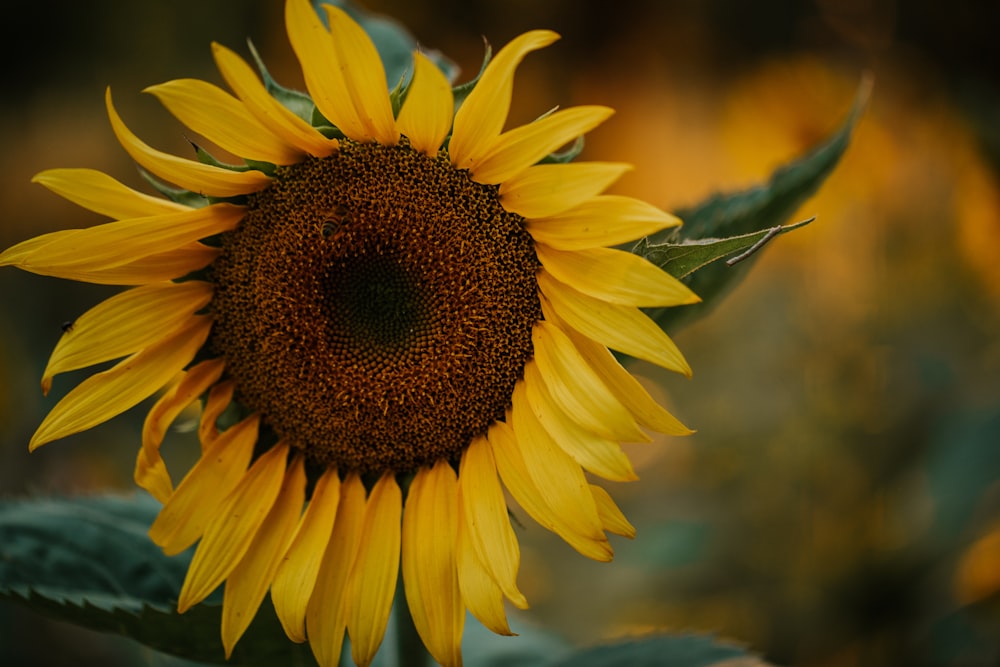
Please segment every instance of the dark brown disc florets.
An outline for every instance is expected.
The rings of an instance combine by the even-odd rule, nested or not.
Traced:
[[[238,399],[316,463],[360,472],[405,471],[442,458],[452,459],[508,409],[513,388],[532,352],[531,329],[541,315],[535,275],[539,265],[522,218],[501,208],[495,187],[472,182],[467,172],[455,170],[444,156],[429,158],[406,145],[388,146],[343,141],[336,154],[279,169],[271,187],[251,198],[245,220],[223,240],[223,253],[214,265],[215,295],[212,346],[238,385]]]

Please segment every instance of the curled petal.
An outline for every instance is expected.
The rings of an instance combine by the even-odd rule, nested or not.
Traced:
[[[631,539],[635,537],[636,532],[634,527],[627,519],[606,490],[602,487],[591,484],[590,488],[604,529],[612,533]]]
[[[129,188],[110,176],[97,170],[81,168],[61,168],[43,171],[32,178],[32,183],[39,183],[60,196],[84,208],[117,220],[146,217],[189,210],[187,206],[165,199],[148,195]]]
[[[240,157],[282,165],[292,164],[301,160],[303,153],[274,134],[251,114],[241,101],[210,83],[195,79],[177,79],[155,86],[149,87],[144,91],[154,94],[174,116],[189,128],[225,150]]]
[[[198,430],[199,438],[203,452],[212,444],[219,435],[218,422],[219,418],[229,405],[235,392],[235,382],[230,379],[215,384],[211,389],[203,407]]]
[[[110,369],[89,377],[66,395],[47,415],[29,443],[29,449],[33,450],[45,443],[88,429],[122,413],[153,394],[168,383],[190,362],[207,338],[212,321],[205,317],[191,317],[189,322],[178,328],[170,335],[125,359]]]
[[[522,172],[562,146],[590,131],[614,113],[611,108],[596,106],[580,106],[558,111],[532,123],[511,130],[500,135],[489,149],[469,167],[476,182],[487,184],[501,183]]]
[[[137,484],[146,490],[161,503],[166,503],[173,491],[173,486],[168,472],[159,452],[167,429],[182,411],[217,382],[225,368],[224,359],[210,359],[198,363],[186,372],[182,376],[154,405],[147,414],[142,431],[142,445],[138,454],[134,474],[134,478]]]
[[[525,56],[529,53],[549,45],[559,38],[559,34],[546,30],[534,30],[520,35],[502,48],[487,66],[472,91],[455,114],[453,135],[449,144],[449,152],[453,164],[460,169],[468,168],[471,163],[479,159],[491,147],[502,130],[509,111],[513,88],[514,72]]]
[[[265,173],[253,170],[239,172],[177,157],[154,149],[137,138],[125,125],[113,107],[109,88],[106,95],[106,105],[113,130],[122,146],[137,163],[155,175],[192,192],[214,197],[229,197],[247,194],[264,189],[269,185],[270,179]]]

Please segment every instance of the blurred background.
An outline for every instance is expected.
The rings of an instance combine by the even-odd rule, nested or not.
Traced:
[[[817,667],[1000,664],[1000,122],[1000,70],[996,69],[1000,4],[988,1],[872,0],[688,0],[593,2],[367,0],[367,8],[399,18],[423,44],[448,54],[469,78],[480,66],[483,36],[497,47],[531,27],[555,28],[563,41],[529,58],[519,72],[511,123],[528,121],[555,105],[608,104],[618,115],[588,137],[584,159],[624,160],[637,165],[614,189],[674,210],[695,204],[714,191],[750,187],[833,132],[843,120],[865,71],[874,74],[874,95],[847,155],[823,189],[799,213],[817,221],[769,246],[748,278],[709,316],[675,334],[695,371],[693,380],[662,376],[649,366],[633,367],[697,434],[629,448],[641,481],[608,486],[639,531],[636,541],[616,540],[614,564],[593,564],[527,520],[522,531],[522,587],[534,609],[514,618],[515,629],[536,625],[579,645],[656,630],[712,632],[750,647],[772,664]],[[40,3],[12,0],[0,25],[7,75],[0,103],[0,248],[47,231],[103,222],[29,182],[34,173],[53,167],[93,167],[140,188],[143,183],[110,131],[102,101],[107,85],[129,127],[157,148],[188,154],[183,129],[141,89],[172,78],[193,77],[218,82],[208,45],[213,39],[241,51],[250,36],[279,82],[301,88],[301,76],[286,39],[279,0],[167,0]],[[47,410],[86,373],[58,378],[51,396],[43,398],[37,382],[62,326],[116,290],[0,269],[0,496],[129,491],[143,410],[28,454],[27,440]],[[126,665],[166,663],[129,640],[82,631],[2,602],[0,609],[0,664],[20,665]],[[179,449],[191,437],[172,434]]]

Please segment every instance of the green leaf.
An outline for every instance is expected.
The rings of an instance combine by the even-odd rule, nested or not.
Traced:
[[[575,652],[563,659],[550,663],[550,667],[616,667],[623,664],[632,667],[730,667],[737,665],[744,667],[766,667],[766,663],[737,645],[718,641],[710,637],[697,635],[658,635],[614,644],[603,645]]]
[[[727,263],[731,266],[754,253],[776,236],[786,233],[810,223],[815,219],[814,218],[785,226],[781,226],[723,239],[699,239],[676,244],[667,243],[650,246],[644,238],[635,251],[677,278],[683,278],[717,260],[734,255]]]
[[[0,510],[0,591],[27,594],[32,590],[43,592],[48,597],[80,604],[85,600],[105,609],[139,610],[145,605],[169,607],[175,599],[187,567],[187,557],[167,559],[146,534],[160,506],[147,495],[103,496],[71,499],[45,498],[3,502]]]
[[[716,261],[746,251],[758,243],[804,225],[780,226],[817,190],[833,170],[848,147],[853,130],[866,106],[872,86],[867,78],[860,87],[854,105],[845,122],[830,138],[799,159],[776,170],[766,184],[744,191],[715,195],[695,207],[677,212],[684,223],[682,227],[652,241],[643,239],[633,250],[675,275],[685,275],[684,281],[702,298],[702,303],[682,308],[648,309],[647,313],[664,329],[673,330],[707,313],[746,275],[759,253],[750,253],[740,262],[727,264]]]
[[[479,70],[474,78],[466,82],[453,87],[453,91],[454,107],[456,111],[461,107],[465,100],[478,83],[492,57],[492,47],[488,42],[484,42],[484,56]]]
[[[161,505],[144,493],[127,496],[102,496],[68,499],[32,499],[0,503],[0,599],[15,601],[49,617],[99,631],[120,634],[158,650],[198,662],[225,663],[220,636],[221,610],[217,596],[181,615],[176,612],[176,600],[190,561],[190,552],[167,558],[146,534]],[[308,647],[287,640],[268,600],[236,647],[230,665],[315,665]]]

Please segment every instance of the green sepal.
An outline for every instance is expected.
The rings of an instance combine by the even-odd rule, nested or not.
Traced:
[[[550,154],[541,160],[538,164],[563,164],[571,162],[579,156],[583,149],[585,144],[584,136],[580,135],[568,147],[561,151],[555,152]]]
[[[268,93],[288,109],[307,122],[311,122],[314,113],[315,105],[312,99],[306,93],[285,87],[277,83],[270,74],[252,42],[248,39],[248,47],[260,74],[263,82]]]
[[[277,165],[273,163],[264,161],[255,160],[247,158],[243,158],[250,169],[259,171],[273,178],[277,172]]]
[[[782,227],[783,223],[807,200],[813,195],[832,172],[849,145],[852,133],[867,104],[871,88],[870,80],[866,79],[859,88],[853,107],[842,126],[824,142],[800,158],[776,170],[766,184],[744,191],[714,195],[697,206],[676,212],[685,225],[637,243],[633,251],[675,275],[682,273],[684,282],[703,299],[701,303],[679,308],[646,309],[647,313],[663,328],[672,332],[706,314],[744,277],[760,253],[751,252],[740,262],[727,264],[716,260],[744,252],[762,240],[801,227],[804,223]]]
[[[211,203],[210,199],[200,194],[181,188],[169,185],[160,180],[143,168],[139,167],[140,175],[159,193],[171,201],[193,208],[201,208]]]
[[[479,71],[474,78],[466,82],[453,87],[454,108],[456,112],[468,96],[478,83],[484,72],[492,57],[492,48],[490,44],[484,41],[484,54],[482,63]]]
[[[254,168],[247,164],[241,165],[230,164],[222,162],[206,151],[199,145],[192,142],[191,143],[195,150],[197,160],[203,164],[236,172],[246,172]]]

